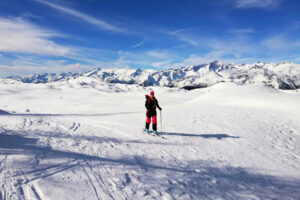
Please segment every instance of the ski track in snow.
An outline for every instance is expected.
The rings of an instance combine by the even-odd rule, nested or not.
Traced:
[[[163,135],[166,139],[143,134],[141,129],[144,125],[145,116],[144,107],[144,92],[118,93],[120,94],[100,92],[97,97],[92,89],[85,89],[76,100],[70,101],[76,88],[64,88],[54,91],[38,85],[31,86],[20,95],[18,91],[20,86],[2,85],[0,90],[4,87],[16,92],[1,97],[0,105],[5,105],[8,111],[17,111],[18,115],[0,115],[0,199],[35,199],[39,200],[52,199],[217,199],[300,199],[300,146],[299,105],[294,103],[300,94],[287,94],[280,92],[266,93],[277,99],[284,98],[291,108],[287,111],[280,110],[280,105],[273,109],[245,105],[242,98],[235,94],[236,87],[231,85],[221,86],[187,92],[164,92],[157,88],[157,96],[163,109]],[[249,89],[248,98],[261,98],[266,91],[260,91],[260,87],[255,88],[258,94],[252,94],[253,89],[248,87],[238,87],[245,95]],[[21,113],[28,108],[34,113]],[[74,106],[75,101],[82,106]],[[41,92],[35,95],[34,90]],[[29,95],[33,99],[26,99]],[[273,100],[266,98],[266,102]],[[230,102],[227,97],[231,97]]]

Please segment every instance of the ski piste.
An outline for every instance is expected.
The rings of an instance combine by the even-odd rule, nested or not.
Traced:
[[[154,137],[160,137],[164,139],[168,139],[164,136],[163,136],[161,132],[159,132],[156,134],[153,133],[153,131],[149,131],[149,133],[145,131],[147,130],[145,129],[143,129],[143,133],[150,135]]]

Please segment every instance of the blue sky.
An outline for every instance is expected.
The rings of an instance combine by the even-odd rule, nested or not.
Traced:
[[[253,63],[258,61],[273,62],[291,61],[300,64],[300,1],[296,0],[166,0],[84,0],[22,0],[22,4],[17,0],[0,1],[0,76],[17,75],[48,72],[87,71],[95,67],[112,68],[155,68],[160,69],[206,63],[218,59],[225,63]]]

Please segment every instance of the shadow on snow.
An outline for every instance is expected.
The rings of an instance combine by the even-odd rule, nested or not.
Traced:
[[[162,135],[171,135],[178,136],[195,137],[202,137],[208,139],[213,138],[221,140],[221,139],[230,138],[234,138],[236,139],[241,137],[237,136],[231,136],[227,134],[197,134],[181,133],[165,132],[163,132]]]
[[[74,141],[90,141],[98,144],[112,142],[116,144],[129,143],[143,143],[147,144],[150,142],[148,141],[144,141],[136,139],[137,140],[123,140],[112,137],[103,136],[85,135],[77,135],[60,132],[35,131],[27,132],[29,131],[25,131],[21,134],[24,136],[28,135],[31,137],[37,137],[41,138],[42,137],[53,138],[66,139],[70,139]],[[151,144],[169,145],[173,145],[175,144],[162,143],[164,142],[151,141]]]
[[[131,156],[120,158],[110,158],[80,153],[51,149],[50,147],[38,146],[38,138],[31,138],[16,134],[11,134],[3,131],[0,135],[0,154],[11,156],[17,155],[32,156],[33,158],[40,159],[41,162],[23,161],[18,159],[14,160],[14,170],[20,170],[12,175],[15,179],[29,177],[26,181],[19,181],[16,188],[35,180],[48,177],[69,169],[82,169],[75,167],[82,166],[86,166],[88,161],[90,167],[105,166],[112,168],[118,168],[118,176],[124,178],[124,182],[118,184],[130,184],[130,170],[134,170],[140,173],[132,175],[138,176],[138,180],[143,183],[139,188],[148,191],[152,188],[156,189],[159,194],[168,193],[175,199],[253,199],[257,198],[262,199],[297,199],[300,195],[300,180],[291,178],[266,175],[256,173],[244,168],[228,166],[222,166],[218,167],[217,164],[201,160],[197,161],[190,161],[181,166],[180,164],[170,162],[166,163],[162,160],[149,159],[142,156]],[[42,161],[46,159],[50,160],[54,159],[52,164]],[[4,175],[4,179],[9,178],[8,175]],[[124,185],[117,188],[124,188]]]
[[[140,112],[121,112],[111,113],[93,114],[50,114],[28,113],[21,114],[15,113],[11,113],[1,110],[0,111],[0,115],[18,116],[24,116],[41,117],[56,117],[73,116],[73,117],[80,116],[89,116],[91,117],[96,116],[94,117],[101,116],[105,116],[118,115],[135,114]]]

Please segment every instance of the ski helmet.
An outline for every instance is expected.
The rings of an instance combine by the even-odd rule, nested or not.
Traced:
[[[150,95],[154,95],[154,91],[152,91],[151,90]]]

